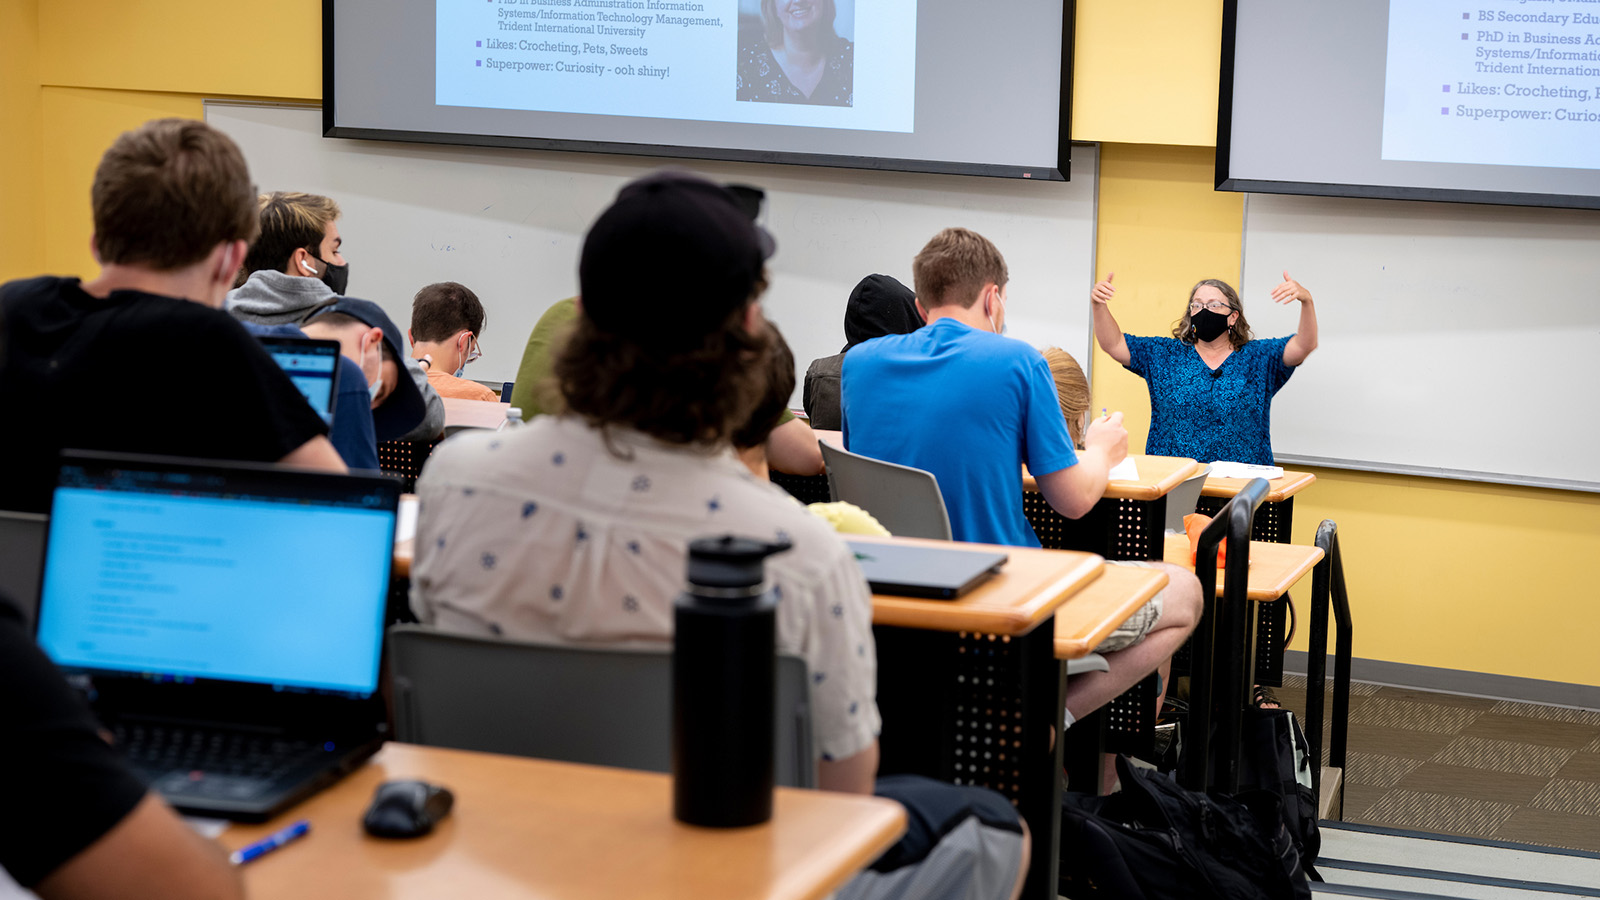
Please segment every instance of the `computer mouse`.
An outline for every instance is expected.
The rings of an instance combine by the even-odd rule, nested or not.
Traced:
[[[380,784],[363,818],[363,826],[368,833],[378,837],[399,838],[419,837],[429,833],[451,810],[454,796],[447,788],[416,780],[397,780]]]

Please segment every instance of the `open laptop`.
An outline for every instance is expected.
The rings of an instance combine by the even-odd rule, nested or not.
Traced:
[[[49,521],[36,634],[40,647],[74,680],[87,683],[91,704],[135,769],[174,806],[189,814],[262,821],[354,768],[377,749],[387,731],[379,677],[399,486],[390,477],[334,475],[181,459],[64,453]]]
[[[337,341],[281,336],[262,336],[257,338],[325,422],[331,424],[334,412],[341,348]]]
[[[1008,554],[989,551],[956,549],[950,547],[856,541],[847,541],[873,593],[934,599],[957,599],[997,572],[1008,559]]]

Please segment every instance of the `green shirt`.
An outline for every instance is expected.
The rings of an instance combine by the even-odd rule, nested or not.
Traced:
[[[551,306],[541,317],[530,334],[513,387],[510,405],[521,410],[523,422],[546,412],[537,398],[543,394],[538,388],[552,375],[554,353],[560,342],[565,340],[570,326],[578,317],[577,297],[563,299]],[[794,419],[793,413],[786,409],[778,421],[780,425]]]

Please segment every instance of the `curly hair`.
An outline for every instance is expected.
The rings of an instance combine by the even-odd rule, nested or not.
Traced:
[[[1210,286],[1217,289],[1223,294],[1231,309],[1238,316],[1228,333],[1231,346],[1236,350],[1242,347],[1252,339],[1252,334],[1242,306],[1242,302],[1234,288],[1225,282],[1218,279],[1203,279],[1195,284],[1189,293],[1181,318],[1174,324],[1172,336],[1186,343],[1193,344],[1197,341],[1191,330],[1191,320],[1189,309],[1199,289],[1205,286]]]
[[[767,334],[746,332],[744,322],[747,307],[740,307],[694,348],[665,350],[646,346],[636,340],[604,332],[584,315],[580,315],[556,354],[553,373],[562,408],[605,432],[615,426],[635,429],[667,443],[716,446],[728,443],[734,432],[746,424],[766,393],[770,378],[765,360],[771,341]]]

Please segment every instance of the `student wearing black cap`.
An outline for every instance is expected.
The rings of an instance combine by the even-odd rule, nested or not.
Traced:
[[[874,790],[880,721],[875,701],[876,667],[869,591],[848,547],[828,525],[741,465],[730,443],[765,397],[772,344],[759,303],[775,241],[745,215],[727,189],[685,174],[665,172],[632,182],[590,228],[581,254],[579,316],[555,360],[554,375],[567,411],[505,432],[463,433],[437,448],[417,484],[421,505],[412,575],[412,605],[421,621],[454,631],[556,643],[659,646],[671,642],[673,600],[682,590],[688,541],[724,533],[792,543],[792,549],[769,558],[766,572],[779,595],[778,646],[805,659],[812,679],[811,706],[821,788],[866,793]],[[1026,829],[1008,801],[993,792],[918,779],[898,780],[877,789],[909,806],[912,835],[839,892],[841,897],[931,896],[993,898],[1012,896],[1025,870]]]

